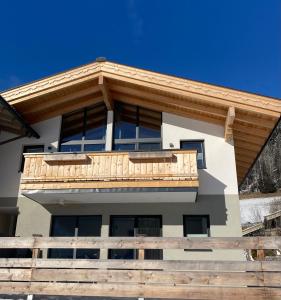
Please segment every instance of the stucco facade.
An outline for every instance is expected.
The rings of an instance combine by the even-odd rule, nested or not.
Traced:
[[[110,215],[157,215],[162,217],[162,235],[168,237],[183,237],[183,215],[210,215],[210,236],[241,236],[239,204],[234,149],[233,145],[224,140],[224,128],[221,126],[177,116],[169,113],[162,113],[162,141],[163,149],[180,149],[180,142],[186,140],[204,140],[205,146],[206,169],[199,169],[199,186],[198,195],[195,203],[174,203],[172,196],[170,203],[153,203],[153,198],[151,203],[134,203],[133,199],[128,199],[128,203],[86,204],[79,204],[79,195],[75,204],[60,204],[43,206],[21,195],[19,188],[21,174],[19,170],[23,146],[35,144],[39,145],[43,144],[46,152],[56,152],[60,134],[61,117],[53,118],[35,125],[34,129],[41,135],[41,139],[22,139],[2,146],[0,159],[1,171],[0,191],[1,207],[14,206],[16,201],[19,213],[17,219],[16,236],[30,236],[34,234],[41,234],[47,237],[50,233],[52,215],[102,215],[102,221],[101,236],[105,237],[109,236]],[[224,259],[241,259],[241,251],[200,251],[165,250],[164,259],[219,259],[224,252]],[[113,112],[109,112],[106,141],[106,150],[111,150]],[[101,258],[106,258],[108,253],[101,251]]]

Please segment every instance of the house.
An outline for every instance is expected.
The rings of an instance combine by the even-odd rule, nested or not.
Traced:
[[[280,117],[281,103],[275,99],[126,66],[99,59],[95,62],[0,93],[3,103],[0,111],[1,129],[0,164],[1,168],[0,179],[0,235],[26,237],[35,234],[46,236],[152,236],[179,237],[188,236],[238,237],[242,235],[238,191],[238,187],[255,161]],[[241,252],[236,250],[193,251],[177,250],[145,250],[145,258],[156,259],[241,259]],[[62,258],[135,258],[135,250],[82,250],[52,249],[45,255]]]

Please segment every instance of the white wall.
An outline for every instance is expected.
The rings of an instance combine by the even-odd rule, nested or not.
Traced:
[[[226,142],[224,138],[224,127],[209,123],[182,117],[167,113],[163,113],[163,123],[162,127],[163,145],[163,149],[170,149],[170,143],[173,143],[175,149],[180,148],[180,140],[190,140],[195,139],[204,140],[205,145],[206,165],[207,169],[199,170],[199,194],[238,194],[238,190],[234,146],[231,144]]]
[[[0,198],[17,197],[19,192],[19,186],[21,173],[19,172],[21,161],[22,153],[24,145],[45,145],[45,152],[57,151],[60,129],[61,117],[56,117],[33,125],[34,130],[40,135],[40,139],[30,138],[24,138],[5,144],[0,147]],[[52,150],[47,149],[51,145]]]

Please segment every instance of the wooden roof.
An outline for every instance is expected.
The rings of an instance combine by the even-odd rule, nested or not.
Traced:
[[[225,127],[225,137],[228,142],[234,140],[236,157],[238,181],[241,182],[259,153],[280,117],[281,109],[281,101],[271,98],[226,88],[166,75],[105,61],[89,64],[3,92],[1,95],[22,114],[25,119],[31,124],[99,102],[104,101],[108,109],[112,109],[113,101],[116,100],[186,117],[221,125]]]

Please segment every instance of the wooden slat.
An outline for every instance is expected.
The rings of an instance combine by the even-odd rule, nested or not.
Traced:
[[[245,272],[259,272],[264,271],[281,272],[281,263],[277,261],[203,261],[198,260],[194,261],[182,260],[129,260],[115,259],[106,260],[100,259],[96,260],[92,259],[35,259],[37,260],[18,258],[0,258],[0,268],[28,268],[32,267],[36,268],[69,269],[127,269],[163,270],[170,271],[214,271],[212,272],[220,271]]]
[[[258,288],[236,287],[192,287],[180,285],[173,286],[169,285],[162,285],[154,284],[150,285],[128,284],[98,284],[76,283],[49,283],[33,282],[29,283],[21,282],[0,282],[0,293],[3,294],[7,293],[20,294],[60,295],[83,296],[92,296],[115,297],[131,297],[184,299],[239,299],[251,300],[280,299],[281,295],[281,290],[272,288]]]
[[[239,237],[235,238],[231,237],[190,238],[164,237],[109,237],[105,238],[99,237],[45,237],[29,238],[19,237],[15,238],[11,237],[0,237],[0,248],[50,248],[77,248],[86,249],[90,248],[139,249],[277,249],[281,248],[281,237],[275,237]]]
[[[40,281],[73,282],[77,281],[107,283],[116,283],[120,282],[149,284],[153,283],[170,284],[183,284],[195,286],[202,285],[208,285],[231,286],[240,285],[263,286],[281,286],[281,273],[273,272],[244,272],[218,271],[167,271],[128,270],[111,270],[89,269],[9,269],[0,269],[0,281]]]

